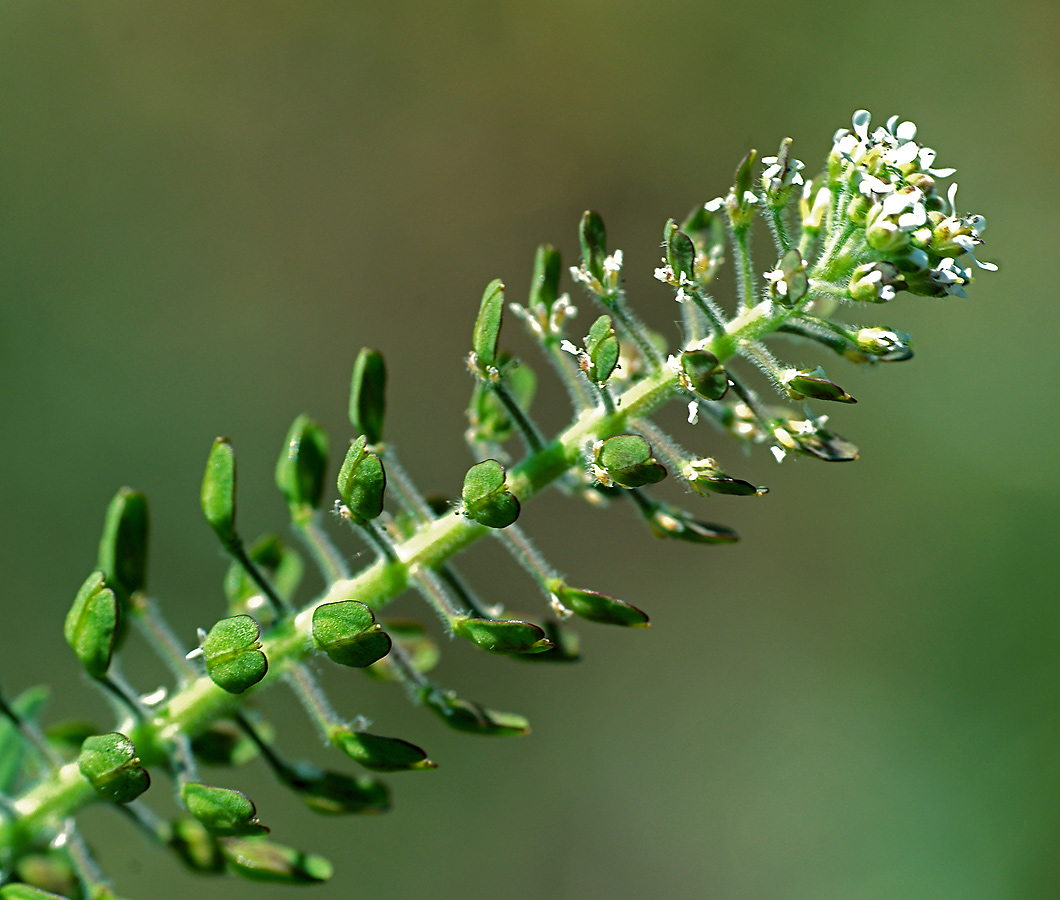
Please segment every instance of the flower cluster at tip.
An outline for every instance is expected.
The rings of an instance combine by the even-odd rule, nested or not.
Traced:
[[[223,585],[228,608],[188,652],[147,593],[148,511],[144,494],[122,488],[107,511],[97,566],[80,587],[63,625],[66,642],[117,713],[110,729],[75,721],[42,729],[36,723],[47,692],[35,688],[8,702],[0,693],[0,900],[114,897],[74,825],[74,814],[93,799],[118,805],[154,840],[200,874],[232,873],[288,885],[324,881],[332,874],[328,861],[268,840],[254,803],[241,791],[204,782],[200,767],[236,766],[258,757],[313,811],[329,815],[385,812],[390,791],[373,773],[430,770],[435,765],[415,743],[374,733],[360,716],[346,717],[333,707],[304,658],[310,656],[406,686],[408,695],[452,729],[479,735],[523,735],[530,729],[523,716],[488,709],[436,684],[431,671],[441,655],[427,628],[415,621],[382,617],[384,604],[410,586],[419,592],[446,632],[491,653],[539,663],[576,661],[580,645],[569,618],[642,630],[650,620],[636,605],[568,583],[517,525],[524,503],[551,483],[596,505],[626,501],[655,537],[698,544],[731,544],[738,536],[652,494],[669,475],[698,496],[763,496],[767,489],[728,474],[713,447],[708,455],[687,451],[650,417],[671,401],[686,405],[689,425],[708,419],[741,445],[766,444],[779,462],[791,454],[831,461],[855,460],[858,448],[830,430],[810,403],[856,403],[811,356],[822,351],[860,364],[899,362],[913,356],[909,336],[882,325],[852,325],[835,316],[840,304],[884,303],[903,291],[928,296],[962,295],[971,278],[963,256],[984,269],[997,268],[976,258],[985,220],[956,214],[954,184],[942,196],[936,183],[954,171],[935,167],[935,152],[915,142],[916,126],[894,118],[871,132],[868,112],[856,112],[852,129],[838,131],[822,172],[810,179],[785,138],[775,156],[745,155],[728,193],[663,226],[664,257],[654,276],[672,289],[682,315],[675,347],[641,320],[625,293],[623,251],[608,249],[603,219],[590,210],[580,220],[580,263],[566,270],[602,310],[581,337],[568,332],[577,310],[560,285],[565,270],[554,246],[538,247],[526,305],[506,304],[504,283],[495,279],[483,291],[466,362],[474,378],[465,437],[475,460],[446,499],[427,499],[401,465],[393,444],[385,440],[387,366],[380,352],[362,348],[353,366],[348,417],[355,433],[336,473],[329,464],[330,438],[308,415],[297,416],[283,443],[274,475],[296,532],[327,588],[300,608],[297,596],[304,568],[301,554],[277,533],[245,543],[236,519],[236,456],[230,440],[218,437],[209,453],[200,497],[205,519],[232,560]],[[243,700],[278,675],[287,682],[323,739],[370,774],[327,770],[287,754],[270,725]],[[452,558],[484,534],[492,534],[527,572],[541,595],[537,612],[516,615],[483,600],[452,564]],[[531,416],[537,376],[498,344],[506,309],[518,315],[567,390],[573,418],[559,434],[547,438]],[[174,686],[140,694],[119,672],[117,657],[133,631],[139,631],[172,671]],[[357,574],[328,532],[322,514],[334,496],[334,520],[350,528],[375,557]],[[152,787],[151,769],[164,771],[174,788],[178,814],[165,819],[138,799]],[[763,273],[752,260],[752,225],[759,217],[770,227],[772,267]],[[726,260],[734,261],[736,301],[731,311],[711,294]],[[761,377],[779,399],[765,400],[752,379]],[[518,436],[524,455],[516,458],[510,443]]]
[[[938,182],[954,174],[956,169],[935,167],[936,151],[917,142],[915,124],[892,116],[885,124],[870,131],[870,113],[859,109],[852,117],[852,130],[842,129],[835,134],[823,185],[807,184],[803,196],[814,210],[823,207],[822,192],[835,196],[839,214],[851,230],[852,253],[838,261],[855,263],[847,288],[850,299],[884,303],[904,289],[921,296],[966,296],[964,288],[973,281],[970,268],[960,260],[967,255],[981,269],[996,271],[996,265],[978,260],[974,251],[981,242],[986,219],[978,215],[959,216],[956,205],[957,183],[952,183],[943,195]],[[863,236],[864,246],[858,247],[852,242]]]

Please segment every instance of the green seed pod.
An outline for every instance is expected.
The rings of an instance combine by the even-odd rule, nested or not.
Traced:
[[[547,586],[558,603],[586,620],[599,623],[630,627],[649,627],[650,623],[647,615],[635,606],[601,593],[577,588],[572,588],[560,580],[555,579]]]
[[[735,496],[761,496],[768,492],[768,488],[755,486],[749,482],[731,477],[718,469],[713,459],[692,460],[684,466],[682,473],[693,489],[699,494],[714,493]]]
[[[295,520],[304,519],[320,506],[323,496],[325,482],[329,444],[327,436],[322,427],[303,413],[295,419],[289,431],[275,470],[276,484],[287,501]]]
[[[362,434],[350,446],[337,479],[337,486],[341,497],[353,520],[361,524],[376,518],[382,513],[386,483],[385,469],[379,456],[366,450],[366,436]]]
[[[202,649],[207,672],[212,681],[227,692],[235,694],[241,693],[262,680],[268,671],[268,662],[260,641],[260,627],[255,619],[247,615],[240,615],[220,620],[214,625],[203,642]]]
[[[81,587],[66,617],[64,628],[65,638],[91,677],[99,679],[106,675],[113,655],[120,618],[119,608],[114,592],[105,586],[103,571],[96,571],[91,574]]]
[[[0,887],[0,900],[67,900],[65,896],[46,891],[25,883],[11,883]]]
[[[783,373],[781,380],[789,396],[796,400],[810,399],[827,400],[852,404],[858,402],[842,388],[828,380],[823,369],[819,366],[812,370],[800,370],[790,369]]]
[[[236,475],[234,451],[227,438],[219,437],[215,441],[209,454],[201,491],[201,504],[206,519],[224,546],[228,548],[238,545],[239,540],[235,528],[235,483]]]
[[[250,880],[282,884],[299,884],[320,883],[329,880],[333,873],[333,867],[327,859],[315,854],[307,854],[285,846],[262,840],[251,840],[240,838],[225,838],[220,841],[220,848],[232,872]]]
[[[579,234],[583,264],[588,272],[600,282],[604,281],[604,269],[603,262],[607,255],[606,242],[606,230],[600,215],[594,211],[585,211],[580,222]]]
[[[355,430],[366,437],[367,444],[373,446],[382,442],[386,405],[386,394],[387,372],[384,357],[377,351],[363,347],[359,352],[355,362],[351,380],[351,387],[349,405],[349,419]]]
[[[480,618],[459,617],[452,624],[454,634],[469,640],[489,652],[505,654],[540,653],[554,646],[548,641],[542,628],[531,623],[517,620],[500,621]]]
[[[462,511],[464,515],[490,528],[504,528],[516,521],[520,511],[520,505],[518,499],[508,491],[505,484],[506,472],[503,466],[494,459],[487,459],[471,467],[465,475],[462,491],[463,506]]]
[[[146,577],[148,534],[148,509],[145,495],[124,486],[115,496],[108,507],[98,554],[97,567],[105,573],[109,585],[125,606],[129,596],[145,588]]]
[[[254,803],[241,791],[207,785],[197,782],[186,782],[181,789],[181,797],[189,812],[213,835],[219,837],[264,835],[270,830],[259,823]]]
[[[168,842],[168,847],[173,850],[189,869],[198,874],[219,874],[225,871],[225,859],[221,851],[218,839],[209,833],[198,820],[190,817],[183,817],[172,823],[171,835]]]
[[[528,720],[518,714],[495,711],[458,697],[454,692],[425,687],[420,692],[421,701],[437,715],[447,725],[455,730],[474,734],[494,736],[521,736],[529,733],[530,727]]]
[[[436,764],[427,758],[425,751],[411,743],[401,739],[375,735],[341,726],[331,728],[328,734],[330,742],[367,769],[381,772],[411,770],[423,770],[436,768]]]
[[[696,253],[695,247],[691,239],[679,229],[675,219],[669,219],[664,229],[664,244],[666,261],[679,283],[694,282]]]
[[[312,620],[312,635],[315,645],[326,653],[333,662],[350,667],[363,668],[376,662],[387,655],[391,648],[391,639],[375,621],[375,617],[368,606],[357,601],[345,600],[320,605],[314,609]]]
[[[473,350],[478,364],[483,374],[491,367],[495,366],[497,359],[497,345],[502,322],[504,303],[504,285],[498,278],[489,283],[483,295],[473,331]]]
[[[650,530],[656,537],[681,540],[692,543],[705,544],[734,543],[739,539],[736,532],[724,526],[698,521],[685,511],[667,504],[654,504],[651,511],[645,511],[645,516]]]
[[[729,383],[723,367],[715,355],[705,350],[690,350],[682,353],[680,359],[682,369],[678,379],[681,386],[707,400],[718,400],[725,396]]]
[[[656,483],[666,478],[667,470],[653,458],[649,443],[640,435],[622,434],[597,443],[594,449],[594,459],[593,472],[598,481],[607,486],[614,484],[628,488],[634,488]]]
[[[559,296],[559,285],[562,267],[560,253],[550,244],[539,245],[536,251],[528,305],[528,309],[532,311],[542,306],[547,314]]]
[[[78,766],[81,773],[92,785],[96,792],[106,800],[117,803],[128,803],[146,791],[150,785],[150,778],[146,769],[139,765],[134,743],[120,732],[91,736],[84,741],[78,759]]]
[[[603,384],[608,380],[618,364],[620,352],[619,344],[609,315],[602,315],[595,321],[586,337],[586,353],[590,359],[586,374],[590,381],[597,384]]]
[[[356,777],[341,773],[326,771],[308,763],[298,763],[287,768],[282,776],[283,783],[295,792],[313,812],[326,815],[381,813],[390,809],[390,792],[385,784],[367,776]]]

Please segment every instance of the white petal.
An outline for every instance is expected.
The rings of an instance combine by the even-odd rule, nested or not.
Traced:
[[[909,121],[905,121],[900,124],[894,132],[896,137],[901,141],[910,142],[914,140],[916,135],[917,129],[915,123]]]

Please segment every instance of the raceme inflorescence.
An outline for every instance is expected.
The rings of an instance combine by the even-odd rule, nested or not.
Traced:
[[[78,591],[65,621],[65,637],[90,679],[110,699],[116,718],[108,731],[82,722],[39,724],[47,690],[34,688],[0,702],[0,899],[115,897],[74,820],[89,803],[109,803],[195,871],[286,883],[319,882],[332,875],[327,859],[274,842],[245,793],[203,780],[202,765],[239,765],[258,757],[315,812],[331,815],[385,811],[390,789],[375,773],[434,768],[424,749],[377,732],[334,708],[305,660],[315,656],[406,686],[410,697],[454,729],[479,735],[523,735],[529,728],[523,716],[488,709],[435,683],[430,674],[440,652],[420,622],[383,616],[387,602],[413,587],[452,634],[487,651],[540,662],[576,660],[579,650],[569,619],[646,628],[649,616],[631,603],[568,583],[517,524],[522,506],[550,484],[596,504],[630,502],[655,536],[698,544],[732,543],[737,534],[652,495],[651,486],[671,476],[696,493],[759,497],[766,490],[723,470],[713,458],[684,450],[649,417],[674,400],[687,408],[688,422],[708,420],[744,446],[765,444],[779,461],[794,453],[833,462],[856,459],[858,451],[809,406],[817,401],[856,402],[819,367],[799,368],[781,360],[783,338],[868,366],[911,358],[910,336],[886,326],[851,324],[837,314],[851,309],[856,319],[905,293],[927,297],[965,296],[973,265],[995,269],[976,257],[985,220],[958,213],[951,169],[935,167],[935,152],[917,142],[915,125],[895,117],[873,130],[863,109],[836,135],[822,171],[810,178],[785,139],[774,157],[745,156],[727,193],[664,225],[659,280],[672,289],[683,327],[674,347],[640,321],[623,288],[623,252],[609,250],[602,218],[587,211],[580,222],[581,260],[568,273],[602,314],[575,332],[573,300],[561,290],[561,255],[549,245],[537,249],[528,300],[508,304],[503,283],[492,281],[483,294],[466,363],[475,378],[466,437],[475,459],[449,502],[423,496],[384,437],[387,369],[378,351],[362,349],[354,365],[348,414],[355,433],[333,481],[329,481],[329,439],[317,422],[299,415],[282,446],[275,479],[289,506],[292,530],[326,581],[322,594],[299,606],[302,557],[282,536],[268,533],[247,544],[236,523],[236,457],[230,441],[218,437],[209,453],[200,497],[205,518],[232,561],[224,583],[228,614],[199,635],[198,647],[184,647],[147,590],[148,508],[142,493],[122,488],[107,509],[97,566]],[[453,557],[488,533],[526,569],[543,594],[540,618],[516,620],[477,596],[452,565]],[[292,689],[325,740],[368,773],[326,770],[295,758],[248,699],[276,679]],[[531,369],[498,347],[504,315],[520,319],[569,393],[573,419],[553,438],[542,433],[529,412],[537,381]],[[143,695],[120,674],[120,652],[136,631],[172,671],[172,686]],[[333,501],[335,514],[372,549],[374,560],[356,573],[323,524]],[[755,219],[764,219],[771,233],[770,268],[759,276],[751,255]],[[730,311],[711,294],[726,257],[734,262],[736,302]],[[174,819],[152,810],[151,795],[172,788],[180,811]]]

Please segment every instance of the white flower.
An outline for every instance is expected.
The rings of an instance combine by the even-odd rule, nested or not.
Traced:
[[[606,257],[602,263],[604,271],[608,273],[619,273],[623,263],[623,254],[621,250],[615,250],[614,253]]]
[[[689,401],[687,408],[688,410],[688,415],[687,420],[689,424],[693,425],[697,424],[699,417],[699,405],[697,401]]]

